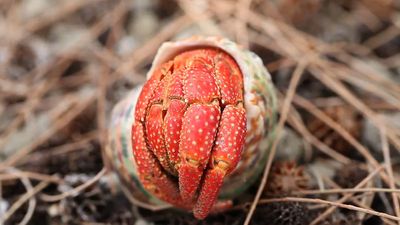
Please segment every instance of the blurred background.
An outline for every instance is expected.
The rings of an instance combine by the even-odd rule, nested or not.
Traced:
[[[400,183],[400,1],[396,0],[179,0],[1,0],[0,5],[0,224],[241,224],[249,213],[249,208],[259,187],[260,181],[235,203],[235,207],[227,212],[212,216],[204,221],[194,221],[191,215],[171,210],[165,210],[156,213],[131,205],[102,172],[103,165],[101,151],[106,144],[108,119],[113,105],[135,86],[145,81],[145,75],[161,42],[197,35],[216,35],[228,37],[258,54],[271,74],[281,102],[285,99],[294,72],[301,74],[277,151],[276,161],[269,173],[267,187],[263,192],[262,198],[289,196],[306,196],[355,205],[360,208],[387,213],[388,217],[348,210],[333,209],[326,214],[326,206],[299,202],[260,204],[253,213],[252,224],[317,224],[393,224],[400,219],[399,198],[393,191]],[[326,195],[320,192],[307,193],[303,191],[330,188],[355,188],[379,188],[387,190],[356,194],[339,192]],[[382,173],[356,186],[381,165],[385,165]]]

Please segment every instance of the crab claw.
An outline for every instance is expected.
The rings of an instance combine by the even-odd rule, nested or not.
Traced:
[[[220,189],[223,183],[224,177],[230,173],[236,166],[239,162],[245,139],[246,131],[246,117],[244,108],[240,104],[239,106],[227,105],[222,114],[220,125],[216,140],[215,146],[211,154],[211,159],[203,181],[199,196],[193,210],[195,218],[203,219],[208,215],[216,200]]]
[[[173,181],[168,178],[162,171],[161,165],[157,161],[155,157],[151,154],[146,145],[143,130],[143,126],[138,120],[132,130],[132,135],[135,146],[133,150],[135,153],[137,163],[140,174],[140,179],[142,183],[145,188],[153,193],[158,197],[163,200],[180,206],[184,208],[187,208],[182,202],[178,191]]]
[[[181,164],[179,168],[179,186],[182,199],[189,201],[193,200],[201,180],[205,168],[206,168],[213,145],[213,141],[216,134],[220,112],[219,107],[216,102],[215,104],[194,104],[188,108],[183,120],[183,130],[186,131],[182,134],[181,143]]]

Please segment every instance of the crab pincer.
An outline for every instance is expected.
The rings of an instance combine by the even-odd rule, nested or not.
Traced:
[[[198,218],[204,218],[209,212],[217,198],[219,190],[225,176],[235,168],[240,158],[246,132],[246,117],[243,105],[243,86],[241,73],[237,65],[227,53],[213,49],[209,49],[195,54],[188,60],[187,77],[185,88],[188,98],[188,102],[194,102],[186,111],[183,122],[180,150],[181,160],[179,171],[179,183],[182,199],[189,201],[195,198],[198,190],[198,198],[194,200],[194,215]]]

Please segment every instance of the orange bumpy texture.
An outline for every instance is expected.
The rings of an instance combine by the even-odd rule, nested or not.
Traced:
[[[133,152],[139,170],[139,178],[145,189],[159,198],[178,207],[193,210],[195,217],[201,219],[206,217],[212,209],[224,179],[236,166],[240,160],[246,134],[246,114],[243,105],[243,77],[237,64],[232,57],[223,51],[215,48],[200,48],[183,52],[158,67],[144,86],[138,100],[135,113],[135,121],[132,128]]]

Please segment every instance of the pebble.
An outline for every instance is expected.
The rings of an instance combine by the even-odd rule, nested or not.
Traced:
[[[160,24],[156,15],[151,11],[143,10],[145,11],[138,11],[130,22],[128,28],[128,33],[136,38],[140,40],[145,41],[151,38],[152,34],[153,36],[159,28]]]
[[[377,153],[382,154],[382,147],[380,133],[379,129],[369,120],[365,119],[367,120],[364,120],[363,125],[364,129],[362,131],[362,142],[366,144],[369,148]],[[386,119],[387,123],[391,125],[393,127],[397,127],[395,128],[400,129],[400,112],[395,112],[397,113],[385,113],[381,115]]]
[[[282,135],[277,147],[276,158],[279,160],[289,160],[299,162],[305,158],[305,150],[310,146],[305,146],[307,145],[305,141],[297,134],[292,130],[289,128],[285,127],[282,131],[281,135]]]

